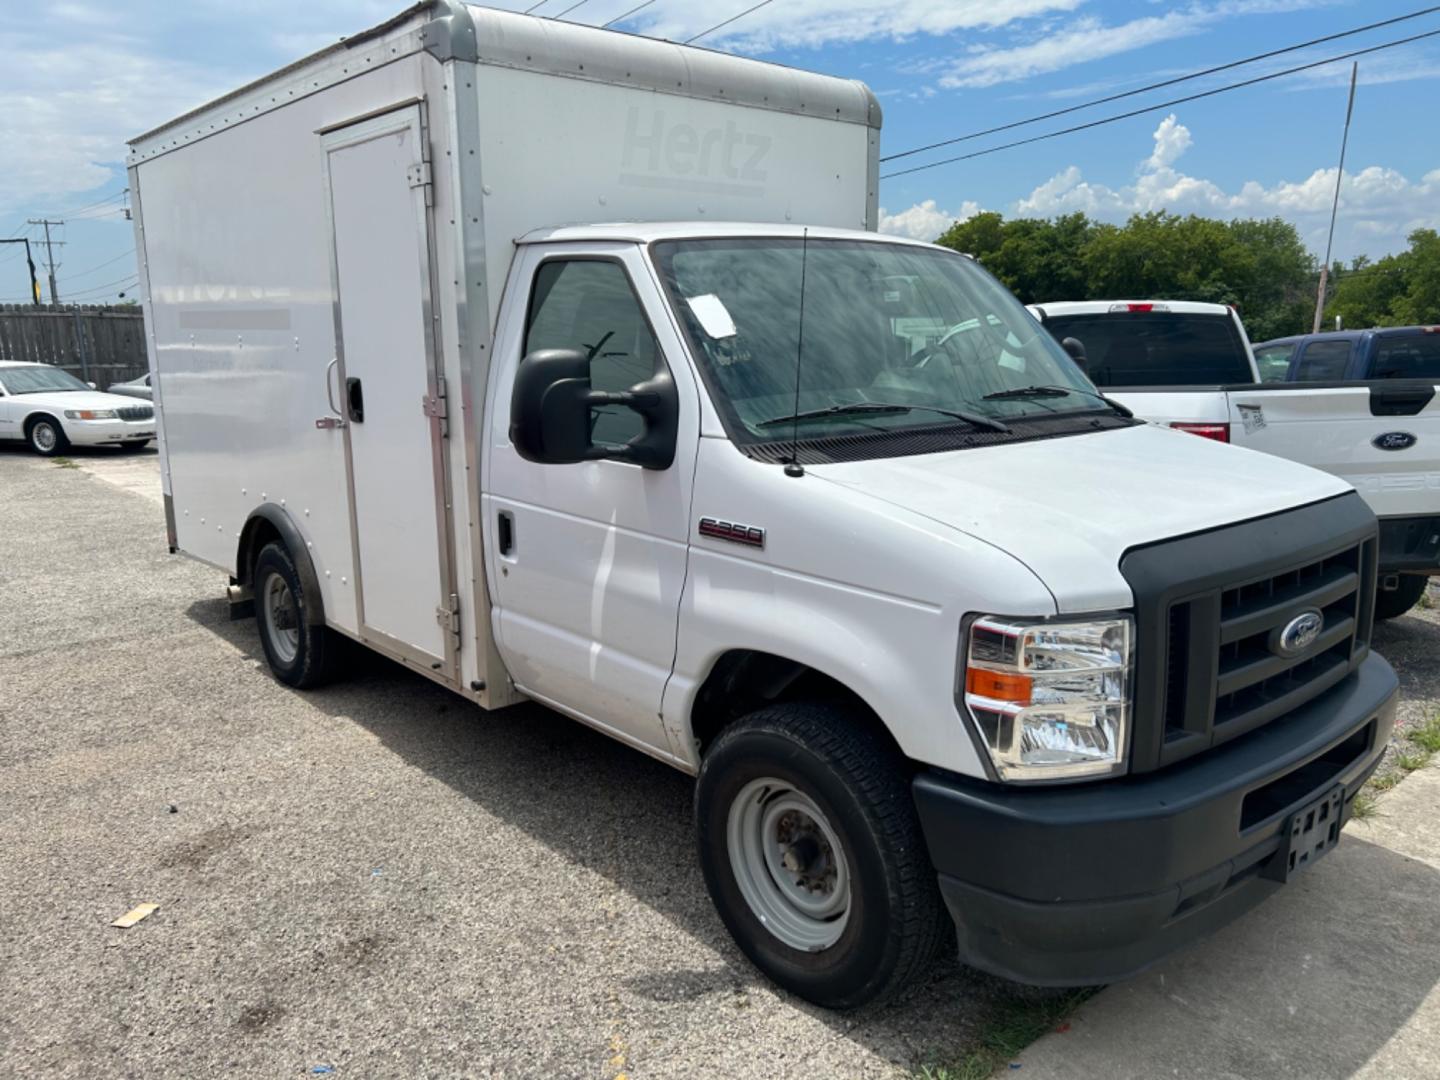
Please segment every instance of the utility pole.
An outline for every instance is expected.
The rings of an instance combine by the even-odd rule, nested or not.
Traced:
[[[63,242],[52,242],[50,235],[51,226],[59,227],[65,224],[64,220],[54,221],[46,219],[29,219],[28,223],[32,225],[39,225],[44,226],[46,253],[50,289],[51,305],[58,304],[55,272],[56,268],[53,251],[53,246],[63,246]]]
[[[0,243],[21,243],[25,245],[26,260],[29,272],[32,300],[35,306],[39,306],[41,302],[40,288],[36,276],[36,270],[32,255],[28,238],[15,238],[11,239],[0,239]]]
[[[1325,257],[1321,270],[1312,333],[1319,333],[1323,317],[1335,227],[1349,133],[1358,77],[1358,61],[1353,64],[1342,144]]]

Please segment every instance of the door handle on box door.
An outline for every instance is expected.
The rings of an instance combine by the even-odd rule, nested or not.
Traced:
[[[327,396],[327,402],[331,411],[334,415],[315,419],[315,425],[317,429],[333,429],[346,427],[346,423],[338,407],[336,406],[331,386],[331,377],[338,364],[338,357],[331,360],[327,366],[325,373],[325,380]]]
[[[514,528],[513,515],[507,511],[500,511],[497,516],[497,547],[501,555],[509,555],[513,553],[514,547]]]

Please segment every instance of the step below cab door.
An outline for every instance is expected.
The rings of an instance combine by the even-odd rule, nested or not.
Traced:
[[[697,389],[647,263],[635,244],[531,244],[518,249],[495,352],[486,448],[485,539],[497,643],[507,668],[521,691],[663,757],[671,752],[659,715],[663,690],[673,668],[680,601],[685,578],[693,477],[699,425]],[[612,460],[543,465],[522,459],[508,439],[512,388],[520,358],[540,349],[579,349],[589,356],[592,388],[620,392],[649,379],[664,366],[675,380],[680,406],[676,456],[668,469],[651,469]],[[622,444],[641,432],[642,418],[624,406],[591,407],[592,442]]]
[[[337,354],[325,377],[334,415],[316,422],[333,428],[346,444],[348,497],[355,555],[354,584],[360,638],[373,647],[445,681],[456,679],[459,636],[445,443],[448,433],[434,324],[428,147],[422,105],[410,105],[322,134],[334,245],[333,260]]]

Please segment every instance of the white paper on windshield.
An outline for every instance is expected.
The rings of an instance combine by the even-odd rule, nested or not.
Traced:
[[[737,329],[729,312],[719,297],[713,294],[706,294],[700,296],[687,298],[687,304],[709,337],[713,339],[722,339],[736,336]]]

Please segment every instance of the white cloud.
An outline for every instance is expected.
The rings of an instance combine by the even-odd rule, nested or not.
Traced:
[[[1172,115],[1155,129],[1153,152],[1143,163],[1134,183],[1115,187],[1086,180],[1077,165],[1062,170],[1016,203],[1012,211],[1018,216],[1045,217],[1080,211],[1101,220],[1120,222],[1136,213],[1164,211],[1228,218],[1280,216],[1295,223],[1309,247],[1323,255],[1336,179],[1336,169],[1318,169],[1305,178],[1266,185],[1252,179],[1233,192],[1210,180],[1189,176],[1174,167],[1192,141],[1189,130]],[[1440,168],[1414,181],[1393,169],[1372,165],[1346,172],[1342,185],[1336,240],[1336,257],[1346,258],[1361,252],[1375,256],[1403,248],[1407,234],[1419,227],[1433,227],[1440,218]]]
[[[923,241],[934,241],[951,226],[957,222],[966,220],[981,212],[981,207],[973,201],[966,200],[957,212],[953,213],[940,209],[935,199],[928,199],[892,215],[882,207],[879,212],[879,232],[886,233]]]
[[[1176,115],[1172,113],[1164,119],[1154,134],[1155,148],[1146,164],[1152,170],[1165,168],[1174,164],[1192,144],[1192,138],[1189,129],[1178,123]]]
[[[814,47],[830,43],[885,39],[900,40],[919,35],[939,35],[961,30],[990,29],[1054,12],[1072,12],[1086,0],[785,0],[757,10],[730,26],[704,38],[700,44],[757,53],[785,47]],[[682,41],[720,22],[726,15],[712,4],[696,4],[691,0],[661,0],[625,24],[625,28],[652,36]],[[598,5],[583,21],[600,23],[634,5],[615,0],[615,4]]]
[[[1095,16],[1085,16],[1058,30],[1049,30],[1028,43],[1003,47],[976,46],[969,54],[948,63],[940,82],[946,88],[985,87],[1024,79],[1124,53],[1169,40],[1198,34],[1225,20],[1243,15],[1268,14],[1325,6],[1334,0],[1223,0],[1219,3],[1195,4],[1109,26]]]

